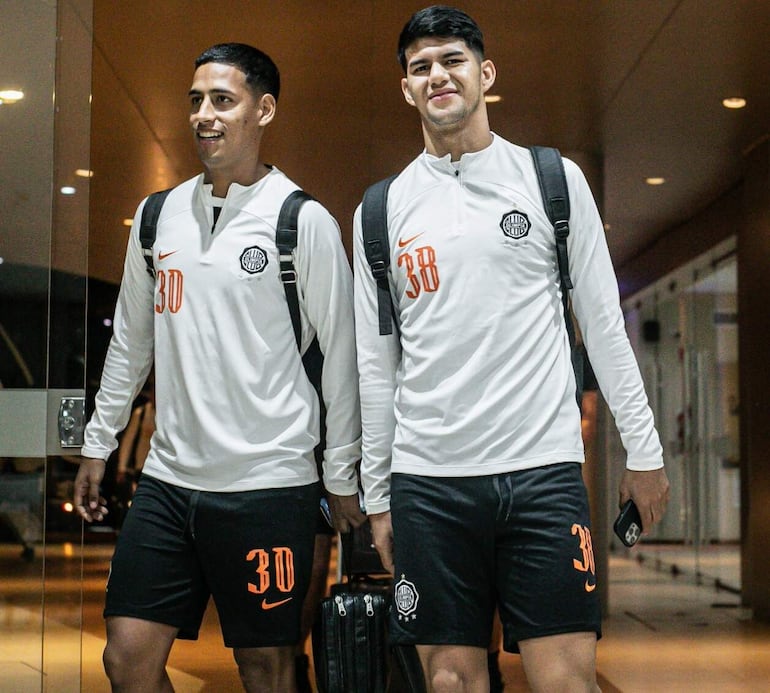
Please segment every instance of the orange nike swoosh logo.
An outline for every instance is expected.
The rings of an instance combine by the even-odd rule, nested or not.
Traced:
[[[275,602],[269,602],[264,598],[261,604],[261,608],[264,610],[269,610],[275,608],[284,604],[291,601],[292,597],[291,597]]]
[[[158,255],[158,260],[160,261],[178,252],[178,250],[174,250],[166,253],[159,252]]]
[[[592,584],[590,584],[587,580],[585,583],[585,591],[589,593],[595,590],[596,586],[596,583]]]
[[[399,248],[403,248],[422,235],[425,232],[421,232],[409,238],[405,239],[399,239],[398,242],[398,246]]]

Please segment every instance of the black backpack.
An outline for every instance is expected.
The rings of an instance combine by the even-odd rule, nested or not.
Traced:
[[[301,321],[298,295],[296,286],[297,276],[292,257],[292,253],[297,245],[297,223],[299,210],[306,201],[315,199],[303,190],[295,190],[287,196],[280,210],[276,233],[276,244],[279,254],[279,273],[284,289],[298,350],[301,349]],[[156,227],[163,204],[171,189],[150,194],[143,209],[140,227],[140,240],[148,272],[153,278],[155,274],[152,251],[156,235]],[[315,337],[302,357],[303,363],[307,376],[317,393],[321,411],[320,441],[314,452],[317,464],[322,463],[325,446],[326,414],[321,388],[321,375],[323,364],[323,355]]]
[[[559,151],[554,148],[532,146],[530,150],[536,171],[545,210],[554,229],[565,325],[568,333],[576,385],[576,397],[579,407],[582,401],[583,375],[587,357],[583,345],[576,345],[576,336],[570,308],[570,291],[573,287],[569,272],[567,241],[569,234],[570,203],[562,159]],[[391,176],[374,184],[367,189],[363,197],[361,217],[365,254],[377,287],[379,331],[382,336],[392,334],[395,316],[389,282],[390,253],[387,226],[387,198],[389,187],[396,176]]]

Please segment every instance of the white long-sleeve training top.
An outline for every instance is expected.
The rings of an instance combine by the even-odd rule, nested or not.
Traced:
[[[298,187],[276,168],[252,186],[231,185],[218,218],[214,225],[212,191],[201,175],[178,186],[168,196],[160,213],[153,253],[157,277],[154,282],[147,272],[138,233],[143,202],[132,226],[110,344],[93,415],[85,431],[84,456],[106,459],[116,446],[116,434],[126,425],[133,401],[154,360],[157,404],[156,429],[143,473],[172,484],[193,489],[228,492],[309,484],[318,478],[312,451],[319,438],[319,403],[299,356],[280,275],[274,234],[282,201]],[[304,352],[316,333],[325,357],[322,384],[327,413],[324,483],[333,494],[356,494],[355,464],[360,457],[360,423],[353,318],[352,276],[336,222],[320,204],[310,200],[300,208],[295,266],[298,274]]]
[[[568,461],[584,462],[580,417],[575,398],[575,382],[562,308],[553,227],[545,213],[530,151],[494,135],[491,145],[481,151],[463,155],[458,163],[423,152],[391,184],[387,206],[391,285],[399,327],[391,337],[379,335],[376,289],[362,246],[361,207],[354,216],[354,261],[356,325],[363,435],[362,480],[369,514],[389,510],[390,471],[429,476],[474,476],[506,472]],[[626,451],[628,469],[647,470],[662,466],[662,451],[639,371],[625,331],[616,280],[598,211],[586,180],[576,164],[564,160],[572,208],[568,243],[573,305],[599,386],[612,411]]]

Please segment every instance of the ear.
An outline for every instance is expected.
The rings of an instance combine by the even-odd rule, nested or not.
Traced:
[[[407,103],[412,106],[416,106],[413,98],[409,91],[408,86],[407,79],[405,76],[401,81],[402,92]]]
[[[481,72],[481,83],[483,92],[486,93],[494,84],[496,77],[496,68],[491,60],[486,59],[480,64]]]
[[[259,126],[264,127],[270,123],[275,116],[277,108],[277,104],[273,95],[269,93],[265,93],[261,97],[258,104],[259,120]]]

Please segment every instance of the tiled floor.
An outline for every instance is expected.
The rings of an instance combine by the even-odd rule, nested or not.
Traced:
[[[697,692],[750,693],[770,690],[770,626],[753,623],[732,590],[717,590],[715,584],[738,585],[738,556],[736,547],[711,547],[701,551],[696,564],[691,552],[672,547],[644,545],[629,553],[610,558],[610,603],[598,656],[598,667],[603,693]],[[104,585],[111,545],[86,545],[82,567],[76,551],[64,544],[47,548],[45,623],[47,648],[41,651],[40,557],[30,564],[20,560],[16,546],[0,546],[0,691],[12,693],[67,692],[106,693],[110,690],[99,661],[105,638],[101,611]],[[170,659],[171,677],[178,693],[241,691],[229,651],[222,646],[215,613],[210,609],[198,643],[178,641]],[[501,659],[507,691],[527,691],[517,655],[503,654]],[[76,666],[82,649],[82,676]],[[82,608],[83,619],[82,637],[78,627]],[[78,594],[83,585],[82,607]]]

